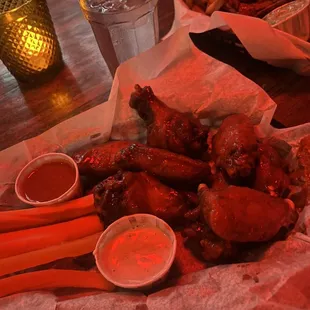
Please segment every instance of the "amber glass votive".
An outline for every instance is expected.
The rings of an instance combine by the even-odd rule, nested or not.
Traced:
[[[63,65],[62,57],[60,48],[49,11],[45,0],[0,0],[0,58],[8,69],[17,80],[24,82],[43,81],[55,75]]]

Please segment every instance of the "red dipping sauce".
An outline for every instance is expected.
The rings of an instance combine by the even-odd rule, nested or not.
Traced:
[[[21,185],[21,191],[23,195],[27,200],[35,202],[44,202],[52,200],[58,198],[67,192],[71,188],[75,181],[76,176],[75,169],[66,162],[58,161],[53,162],[45,163],[40,166],[34,170],[26,177]]]

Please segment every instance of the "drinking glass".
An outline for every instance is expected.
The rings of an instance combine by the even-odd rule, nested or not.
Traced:
[[[158,13],[158,7],[157,9],[158,0],[80,0],[80,4],[85,17],[89,21],[95,36],[97,43],[113,77],[119,64],[154,46],[159,40]]]

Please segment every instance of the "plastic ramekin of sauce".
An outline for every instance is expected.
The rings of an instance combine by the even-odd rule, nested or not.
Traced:
[[[309,21],[310,17],[310,0],[296,0],[285,4],[275,9],[265,16],[262,19],[269,23],[272,27],[288,33],[299,38],[303,40],[308,41],[310,34],[310,25]]]
[[[147,289],[163,281],[168,273],[171,266],[175,258],[176,248],[176,238],[174,232],[167,223],[155,216],[147,214],[136,214],[123,217],[111,224],[102,234],[97,243],[94,253],[97,267],[103,276],[112,283],[119,287],[135,289]]]
[[[61,153],[49,153],[40,156],[31,161],[22,169],[17,177],[15,184],[15,192],[19,199],[25,203],[35,206],[42,206],[55,204],[77,198],[81,192],[81,188],[78,168],[73,159],[66,155]]]

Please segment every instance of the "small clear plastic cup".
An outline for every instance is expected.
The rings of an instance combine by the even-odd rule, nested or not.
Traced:
[[[98,241],[95,249],[93,253],[95,257],[97,267],[101,274],[110,282],[119,287],[126,288],[147,290],[164,281],[175,258],[176,250],[176,237],[173,230],[166,222],[155,216],[148,214],[136,214],[134,215],[126,216],[119,219],[110,225],[102,234]],[[115,237],[126,231],[144,227],[145,228],[156,228],[160,230],[168,237],[171,242],[170,252],[169,257],[166,262],[161,271],[155,275],[150,275],[149,277],[145,278],[139,282],[130,283],[124,279],[124,282],[114,279],[110,272],[108,272],[107,267],[100,259],[104,253],[104,249],[106,244]]]

